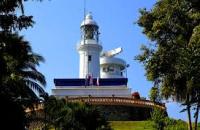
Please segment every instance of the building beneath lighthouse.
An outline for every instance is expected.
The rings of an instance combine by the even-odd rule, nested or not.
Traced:
[[[86,97],[90,96],[97,97],[111,97],[115,96],[120,97],[131,97],[131,89],[127,85],[128,79],[124,76],[126,72],[127,66],[126,62],[122,59],[115,56],[123,51],[121,47],[108,51],[103,51],[103,45],[99,41],[99,27],[96,21],[95,21],[90,13],[85,16],[85,17],[81,24],[80,28],[81,32],[81,39],[77,46],[77,51],[79,55],[79,78],[69,79],[54,79],[55,88],[52,89],[52,95],[59,97]]]

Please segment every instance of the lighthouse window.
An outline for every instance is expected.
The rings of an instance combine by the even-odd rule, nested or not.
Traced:
[[[108,68],[107,67],[103,67],[103,72],[108,72]]]
[[[88,55],[88,61],[91,61],[92,60],[92,56],[90,55]]]
[[[103,67],[103,72],[114,72],[114,67],[113,66],[109,66],[107,67]]]
[[[111,72],[115,71],[114,70],[114,68],[115,67],[112,66],[108,67],[108,71]]]
[[[93,39],[94,35],[93,37],[94,33],[93,35],[94,31],[94,28],[93,27],[88,25],[87,27],[86,25],[85,31],[85,35],[86,39]]]

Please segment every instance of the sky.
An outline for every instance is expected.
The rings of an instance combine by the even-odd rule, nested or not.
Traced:
[[[79,74],[79,56],[76,47],[77,44],[80,40],[80,25],[84,16],[84,0],[43,0],[42,2],[30,1],[25,3],[25,15],[33,15],[35,23],[34,27],[21,32],[25,39],[31,43],[34,52],[41,54],[46,59],[45,63],[42,63],[38,69],[45,75],[47,83],[45,90],[51,95],[51,89],[54,88],[53,78],[78,78]],[[144,8],[151,9],[157,0],[86,0],[85,8],[87,12],[92,12],[93,18],[99,26],[100,36],[100,40],[103,46],[103,50],[110,50],[119,47],[123,47],[123,52],[117,56],[126,61],[130,66],[127,73],[128,81],[128,87],[132,88],[132,92],[138,91],[142,97],[146,97],[148,100],[148,94],[151,87],[153,86],[151,82],[146,80],[144,66],[133,58],[141,53],[140,48],[143,43],[147,45],[152,42],[148,40],[146,36],[142,33],[142,29],[136,23],[140,15],[139,13],[139,9]],[[173,118],[187,120],[187,116],[186,113],[179,113],[182,109],[181,105],[171,102],[166,103],[168,115]]]

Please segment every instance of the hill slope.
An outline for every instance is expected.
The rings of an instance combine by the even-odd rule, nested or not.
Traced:
[[[110,123],[111,127],[115,130],[153,130],[152,126],[150,121],[111,121]]]

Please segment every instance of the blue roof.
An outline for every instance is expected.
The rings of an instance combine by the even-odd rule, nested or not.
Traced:
[[[80,79],[76,78],[78,79],[54,79],[54,82],[55,86],[88,86],[89,84],[89,79]],[[102,78],[104,79],[99,79],[99,86],[111,86],[115,85],[113,86],[122,85],[127,85],[128,79],[126,78]],[[98,84],[97,78],[93,78],[93,83],[91,84],[96,85]]]

